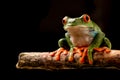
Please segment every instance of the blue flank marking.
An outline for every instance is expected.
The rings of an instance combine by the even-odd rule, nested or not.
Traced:
[[[90,33],[94,38],[98,32],[93,30],[94,29],[88,29],[90,30]]]

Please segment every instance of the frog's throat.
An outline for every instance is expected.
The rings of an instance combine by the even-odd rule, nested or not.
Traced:
[[[73,45],[75,46],[79,46],[79,47],[83,46],[87,46],[90,45],[91,41],[92,43],[93,37],[91,34],[91,32],[89,28],[91,27],[87,27],[83,26],[85,27],[81,26],[73,26],[75,27],[71,27],[67,28],[67,32],[69,33],[70,37],[70,39]]]

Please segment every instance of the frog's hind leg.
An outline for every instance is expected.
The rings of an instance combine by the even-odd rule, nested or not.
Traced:
[[[61,53],[67,54],[68,52],[68,51],[61,47],[62,48],[60,48],[57,50],[50,53],[50,56],[55,57],[55,60],[58,61],[60,60],[60,57]]]
[[[67,42],[65,38],[63,38],[59,40],[58,43],[58,44],[60,48],[55,51],[51,52],[50,55],[50,56],[55,57],[55,60],[59,61],[60,59],[61,52],[62,53],[66,55],[68,52],[68,47],[69,49]]]
[[[98,48],[94,48],[94,50],[100,52],[108,53],[112,50],[110,48],[106,47],[102,47]]]

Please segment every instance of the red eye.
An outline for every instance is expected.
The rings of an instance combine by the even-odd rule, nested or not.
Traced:
[[[67,18],[69,17],[65,16],[62,20],[62,23],[65,24],[67,23]]]
[[[90,16],[86,14],[83,15],[83,19],[85,22],[89,22],[90,20]]]

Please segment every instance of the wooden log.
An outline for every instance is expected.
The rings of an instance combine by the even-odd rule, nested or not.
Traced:
[[[111,50],[111,52],[109,53],[99,52],[95,52],[93,55],[94,64],[93,65],[87,64],[89,63],[82,64],[81,65],[79,61],[80,55],[78,54],[74,54],[74,60],[73,62],[69,62],[67,61],[68,55],[69,54],[65,55],[64,53],[61,53],[60,58],[61,56],[60,61],[56,61],[53,56],[52,58],[49,54],[51,52],[21,52],[18,57],[18,61],[16,65],[16,68],[19,69],[38,69],[53,70],[68,69],[81,69],[96,68],[101,68],[112,69],[116,69],[120,70],[120,50]]]

